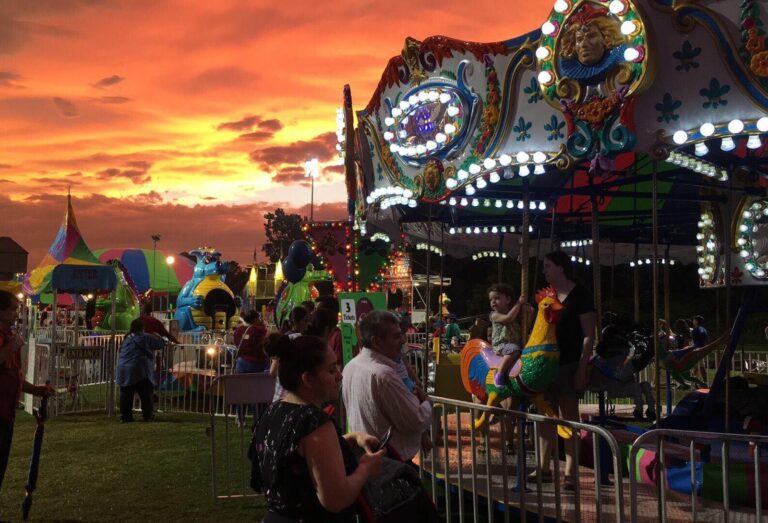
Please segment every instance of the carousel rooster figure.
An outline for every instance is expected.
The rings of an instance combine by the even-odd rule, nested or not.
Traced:
[[[537,294],[538,312],[531,334],[519,360],[513,365],[506,385],[499,387],[494,384],[494,376],[502,358],[494,353],[491,345],[484,341],[476,339],[470,340],[464,347],[461,353],[461,377],[465,389],[487,405],[492,406],[509,397],[516,398],[527,397],[540,414],[555,418],[558,416],[545,400],[543,393],[556,378],[559,371],[559,349],[556,342],[556,325],[563,307],[552,287],[540,290]],[[558,434],[567,440],[572,434],[570,427],[558,426]],[[487,421],[485,413],[474,422],[476,430],[483,429]]]

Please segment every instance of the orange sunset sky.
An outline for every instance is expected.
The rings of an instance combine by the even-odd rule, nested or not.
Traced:
[[[551,9],[552,0],[445,0],[441,2],[344,0],[309,1],[185,0],[1,0],[0,5],[0,236],[11,236],[29,252],[29,268],[37,265],[52,241],[65,212],[67,188],[71,190],[79,226],[90,247],[152,247],[151,234],[163,235],[157,249],[173,253],[205,245],[217,246],[225,258],[250,264],[255,247],[262,262],[263,214],[277,207],[309,215],[310,187],[303,175],[303,161],[317,156],[323,168],[315,184],[315,219],[339,219],[346,213],[342,171],[335,153],[335,108],[341,105],[343,84],[350,83],[355,111],[366,105],[390,57],[399,54],[406,35],[420,39],[437,34],[483,42],[508,39],[539,27]]]

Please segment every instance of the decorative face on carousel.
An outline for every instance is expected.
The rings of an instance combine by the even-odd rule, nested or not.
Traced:
[[[587,82],[602,80],[611,69],[625,61],[626,38],[621,32],[619,20],[611,15],[606,7],[590,3],[584,3],[567,21],[560,43],[559,62],[560,73],[567,77]]]

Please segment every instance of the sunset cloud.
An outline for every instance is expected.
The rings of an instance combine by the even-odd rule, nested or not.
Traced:
[[[114,75],[101,79],[92,85],[95,87],[101,89],[108,88],[121,82],[125,79],[118,75]]]
[[[304,161],[317,157],[321,164],[321,175],[314,180],[314,214],[317,219],[337,219],[346,215],[343,169],[335,151],[335,110],[342,102],[342,86],[350,84],[355,110],[366,106],[390,57],[400,54],[406,36],[422,39],[437,34],[478,42],[506,40],[541,26],[552,5],[552,0],[531,0],[523,11],[492,0],[475,0],[469,13],[465,0],[444,0],[437,10],[432,2],[394,0],[384,3],[358,0],[271,2],[264,0],[220,0],[216,2],[133,0],[0,0],[0,128],[4,129],[0,172],[0,216],[0,235],[10,235],[33,252],[35,265],[51,241],[62,218],[67,190],[74,196],[79,222],[91,246],[151,246],[150,233],[163,232],[163,250],[182,251],[210,242],[229,257],[247,263],[263,238],[262,214],[280,206],[308,216],[310,195],[309,180],[304,177]]]

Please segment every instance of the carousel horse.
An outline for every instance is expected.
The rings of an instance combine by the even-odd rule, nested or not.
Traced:
[[[509,379],[503,387],[497,387],[494,383],[494,375],[501,362],[501,356],[494,354],[492,346],[483,340],[475,339],[469,341],[461,351],[461,377],[465,389],[487,405],[492,406],[507,398],[518,399],[524,396],[535,406],[538,412],[548,417],[557,418],[557,415],[544,398],[544,392],[558,375],[560,354],[556,339],[555,327],[563,307],[557,298],[556,292],[550,287],[539,291],[536,296],[538,311],[531,334],[519,360],[515,363],[509,372]],[[557,430],[559,435],[567,439],[573,435],[569,427],[558,425]],[[488,421],[484,412],[474,423],[476,429],[482,430]]]
[[[654,357],[652,340],[636,332],[632,332],[625,336],[616,325],[608,325],[602,332],[603,336],[591,361],[591,372],[588,390],[592,392],[606,392],[609,399],[628,397],[634,399],[635,407],[633,414],[636,419],[643,419],[643,404],[648,405],[644,415],[652,422],[656,419],[655,404],[651,385],[647,381],[639,382],[637,378],[637,373],[648,366]]]

